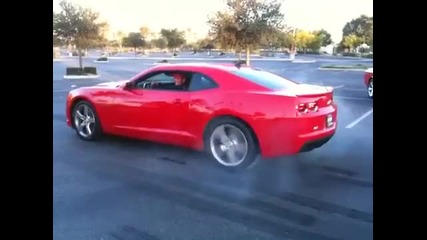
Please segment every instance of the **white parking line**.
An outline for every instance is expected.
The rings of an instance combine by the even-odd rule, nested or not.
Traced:
[[[336,89],[344,87],[346,85],[337,85],[339,86],[335,86],[332,88]]]
[[[373,113],[373,109],[371,109],[371,110],[367,112],[357,119],[351,123],[346,126],[347,129],[351,129],[352,128],[360,122],[365,118],[369,116],[369,115]]]
[[[346,88],[341,90],[346,91],[361,92],[367,92],[367,89],[363,88]]]
[[[334,96],[334,99],[348,100],[352,100],[367,101],[371,101],[372,103],[372,99],[371,99],[367,97],[359,98],[361,97],[354,97],[338,96]]]

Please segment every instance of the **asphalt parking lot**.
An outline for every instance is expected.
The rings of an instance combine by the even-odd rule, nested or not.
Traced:
[[[312,60],[316,62],[296,63],[284,61],[253,60],[252,64],[299,82],[331,86],[335,88],[335,99],[339,107],[338,119],[339,125],[337,133],[331,141],[319,149],[293,157],[259,162],[247,171],[236,173],[229,173],[218,168],[202,154],[183,149],[151,143],[109,137],[99,142],[83,142],[65,125],[65,98],[68,91],[76,87],[129,78],[135,74],[153,65],[154,60],[111,59],[107,64],[95,64],[92,59],[85,59],[85,65],[97,65],[101,78],[94,80],[64,80],[65,66],[77,66],[76,58],[53,62],[53,164],[54,222],[53,235],[55,240],[76,239],[164,240],[259,239],[263,240],[304,239],[316,240],[327,239],[347,239],[356,240],[373,238],[373,170],[372,141],[373,107],[362,81],[363,72],[351,71],[324,71],[317,68],[324,64],[350,62],[372,65],[372,61],[331,57],[301,57],[302,60]]]

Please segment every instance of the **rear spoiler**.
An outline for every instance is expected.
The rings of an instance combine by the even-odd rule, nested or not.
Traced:
[[[335,87],[329,86],[325,86],[326,90],[329,92],[333,92],[334,88]]]

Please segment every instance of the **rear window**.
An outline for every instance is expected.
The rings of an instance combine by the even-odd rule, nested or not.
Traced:
[[[257,84],[267,88],[271,90],[281,90],[291,88],[296,85],[299,84],[284,78],[278,75],[265,71],[255,69],[245,68],[239,68],[241,69],[232,70],[231,73],[246,79]]]

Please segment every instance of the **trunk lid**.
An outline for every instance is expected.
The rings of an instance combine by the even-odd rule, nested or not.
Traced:
[[[328,107],[332,104],[333,100],[333,87],[322,86],[306,84],[300,84],[287,91],[291,93],[297,97],[297,110],[302,113],[314,112],[318,112],[322,108]]]

